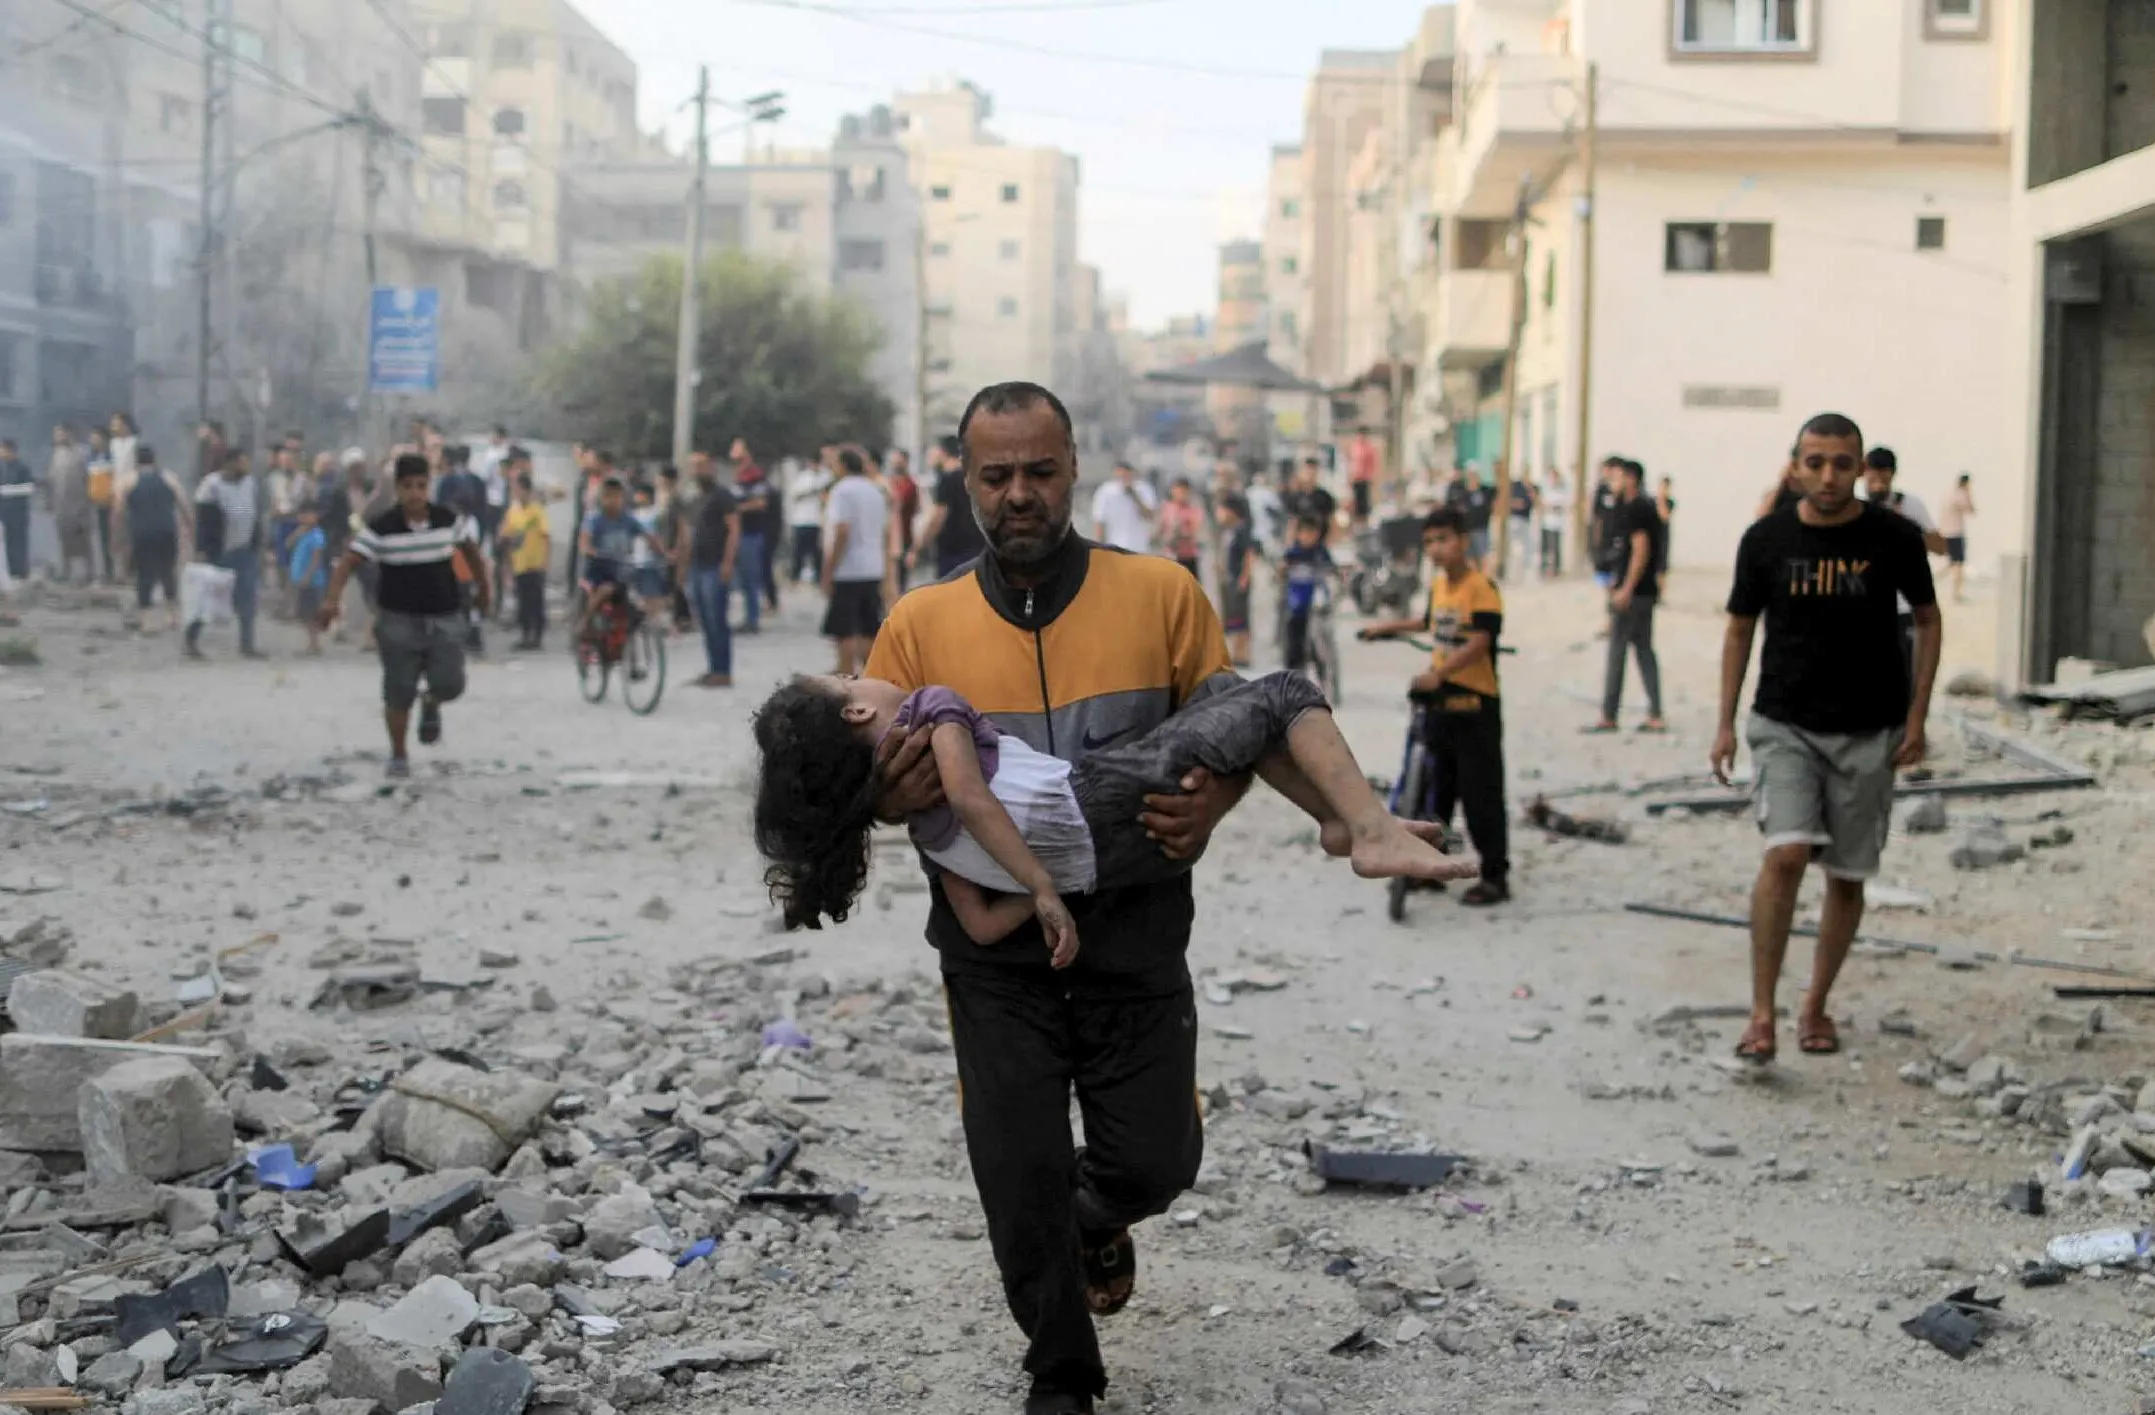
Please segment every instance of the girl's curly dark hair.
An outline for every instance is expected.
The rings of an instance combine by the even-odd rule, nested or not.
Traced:
[[[841,923],[864,888],[869,867],[875,786],[874,751],[843,718],[844,699],[799,677],[776,691],[756,712],[752,727],[761,758],[754,817],[756,847],[770,862],[764,879],[788,929],[820,928],[822,917]]]

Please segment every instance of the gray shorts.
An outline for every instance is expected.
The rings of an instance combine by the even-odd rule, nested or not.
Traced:
[[[1889,829],[1896,777],[1893,760],[1902,743],[1905,730],[1897,728],[1862,734],[1815,733],[1753,713],[1748,720],[1746,734],[1753,758],[1757,815],[1766,850],[1805,844],[1826,874],[1837,878],[1860,881],[1876,876]]]
[[[386,707],[393,711],[408,711],[417,699],[423,677],[428,695],[440,703],[455,700],[465,688],[465,625],[458,615],[421,616],[383,610],[376,618],[375,635],[383,670],[383,696]]]

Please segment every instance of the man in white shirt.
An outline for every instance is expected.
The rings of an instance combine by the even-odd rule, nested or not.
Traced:
[[[822,583],[828,603],[821,633],[837,642],[837,671],[842,677],[858,672],[866,661],[884,614],[882,591],[888,568],[887,547],[890,507],[886,493],[867,476],[866,462],[854,448],[843,448],[837,454],[839,473],[828,493],[825,517],[829,535]]]
[[[1912,522],[1922,531],[1926,549],[1933,555],[1946,554],[1946,541],[1924,502],[1914,494],[1893,490],[1897,470],[1897,456],[1891,448],[1880,446],[1870,449],[1866,456],[1864,472],[1866,499],[1895,511]],[[1915,626],[1913,609],[1904,595],[1897,599],[1902,648],[1913,680]]]
[[[1101,544],[1136,553],[1147,553],[1151,548],[1153,519],[1157,509],[1157,500],[1150,487],[1138,481],[1135,469],[1128,462],[1118,461],[1113,468],[1113,478],[1096,492],[1092,505],[1095,539]]]
[[[1546,471],[1539,499],[1540,535],[1540,572],[1544,579],[1560,578],[1562,574],[1562,547],[1572,502],[1571,492],[1561,471],[1553,466]]]
[[[820,463],[803,459],[789,459],[784,475],[785,512],[790,538],[790,580],[798,585],[812,579],[821,582],[823,567],[822,535],[824,495],[832,479]]]

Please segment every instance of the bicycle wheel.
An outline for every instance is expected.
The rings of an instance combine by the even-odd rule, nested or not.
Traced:
[[[596,704],[602,702],[606,696],[610,671],[610,666],[603,656],[600,647],[586,638],[576,642],[574,646],[580,693],[586,702]]]
[[[664,640],[650,620],[646,618],[630,635],[625,645],[622,661],[622,692],[624,701],[631,711],[641,715],[649,715],[656,710],[664,691],[666,665]]]

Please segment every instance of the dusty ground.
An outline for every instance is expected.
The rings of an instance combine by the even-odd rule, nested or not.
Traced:
[[[1486,915],[1417,895],[1406,926],[1385,921],[1381,893],[1326,865],[1291,809],[1259,794],[1225,826],[1199,876],[1198,973],[1283,972],[1288,986],[1203,1006],[1201,1072],[1213,1105],[1207,1178],[1175,1216],[1142,1230],[1139,1299],[1104,1329],[1116,1409],[1159,1411],[2116,1411],[2154,1388],[2155,1292],[2126,1277],[2024,1291],[2007,1276],[2058,1230],[2145,1220],[2145,1201],[2026,1219],[1997,1207],[2003,1186],[2054,1161],[2057,1139],[1900,1083],[1896,1069],[1971,1030],[2045,1078],[2133,1084],[2146,1078],[2148,1002],[2107,1003],[2104,1031],[2059,1043],[2035,1034],[2058,975],[2005,965],[1952,972],[1918,956],[1859,956],[1837,994],[1849,1054],[1784,1061],[1762,1084],[1738,1084],[1721,1067],[1737,1023],[1649,1024],[1671,1006],[1738,1003],[1747,995],[1742,934],[1621,913],[1627,899],[1741,913],[1756,849],[1746,817],[1647,820],[1636,798],[1610,791],[1566,803],[1631,819],[1634,840],[1621,848],[1517,833],[1517,903]],[[289,625],[267,630],[272,663],[181,663],[170,640],[123,637],[111,611],[30,609],[44,665],[0,671],[5,737],[0,884],[59,883],[38,896],[0,895],[0,929],[44,913],[76,930],[79,958],[160,997],[211,948],[279,932],[234,1040],[250,1046],[310,1034],[340,1050],[453,1041],[493,1053],[533,1039],[585,1040],[661,1014],[674,1026],[753,1030],[770,1010],[683,1011],[669,968],[796,945],[793,979],[910,989],[923,1019],[935,1015],[917,892],[824,935],[774,938],[747,835],[748,711],[760,685],[824,659],[804,602],[742,646],[737,693],[681,688],[694,646],[677,640],[676,688],[654,719],[579,702],[565,657],[486,661],[406,794],[350,788],[195,817],[89,814],[124,797],[343,771],[370,788],[378,775],[374,664],[347,647],[304,661]],[[1004,1315],[954,1126],[947,1054],[886,1068],[835,1064],[810,1147],[815,1170],[869,1190],[867,1217],[810,1283],[758,1270],[697,1321],[783,1347],[774,1365],[698,1382],[699,1409],[969,1412],[1015,1408],[1019,1338]],[[1887,880],[1933,897],[1928,910],[1873,913],[1885,935],[2155,969],[2137,926],[2155,816],[2155,734],[2085,726],[2044,740],[2101,763],[2104,790],[1955,803],[1955,818],[2063,813],[2075,843],[1987,873],[1947,869],[1952,834],[1894,841]],[[1515,593],[1504,674],[1515,808],[1536,790],[1631,784],[1700,771],[1710,736],[1719,586],[1684,576],[1660,625],[1673,736],[1582,739],[1600,679],[1592,597],[1581,586],[1528,586]],[[337,1029],[299,1008],[317,979],[304,960],[337,935],[413,939],[430,974],[470,977],[480,945],[519,952],[498,993],[547,984],[564,1010],[496,1017],[479,1043],[444,1006],[368,1014]],[[1296,1156],[1304,1134],[1398,1144],[1415,1137],[1474,1161],[1442,1194],[1395,1198],[1306,1193]],[[1342,722],[1373,773],[1392,770],[1411,649],[1353,648]],[[1952,1288],[1974,1281],[2027,1321],[1960,1365],[1902,1335],[1897,1324]],[[1988,612],[1950,612],[1948,668],[1989,664]],[[1941,768],[2011,772],[1963,758],[1943,700],[1934,736]],[[1327,1349],[1362,1326],[1385,1344],[1338,1358]],[[627,773],[630,784],[567,789],[573,771]],[[1878,1019],[1903,1008],[1920,1035],[1881,1034]],[[1735,1141],[1733,1158],[1696,1153],[1709,1134]]]

